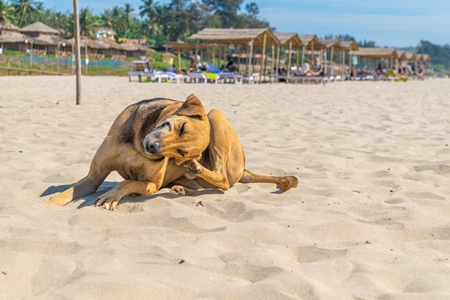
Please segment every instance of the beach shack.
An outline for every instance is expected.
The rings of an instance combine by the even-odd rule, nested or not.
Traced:
[[[350,76],[350,71],[352,68],[352,59],[351,54],[359,49],[355,42],[353,41],[339,41],[340,45],[342,49],[342,60],[343,68],[341,72],[341,76],[345,76],[343,75],[346,74],[345,70],[346,52],[347,54],[347,59],[348,71],[347,76]]]
[[[44,24],[40,22],[35,22],[35,23],[19,29],[19,32],[27,36],[28,37],[25,42],[30,44],[30,48],[34,55],[44,56],[48,54],[56,54],[58,50],[58,46],[62,41],[59,31]]]
[[[246,72],[250,78],[251,77],[255,66],[252,64],[255,53],[257,47],[261,47],[261,62],[259,70],[259,82],[261,82],[265,67],[266,67],[266,46],[276,46],[280,45],[280,42],[270,28],[255,28],[245,29],[223,28],[205,28],[189,38],[199,41],[205,41],[214,43],[220,45],[226,45],[228,46],[233,45],[244,46],[246,47],[246,51],[249,55]],[[214,61],[214,51],[212,51],[212,61]],[[240,46],[238,51],[240,54]]]
[[[275,35],[281,43],[277,47],[276,70],[277,70],[276,74],[277,78],[279,74],[280,54],[280,48],[286,47],[288,52],[287,59],[287,66],[286,83],[289,82],[289,79],[291,68],[293,49],[295,47],[296,61],[296,65],[299,66],[299,51],[304,45],[297,33],[275,33]],[[275,60],[273,56],[275,52],[272,45],[272,61]]]

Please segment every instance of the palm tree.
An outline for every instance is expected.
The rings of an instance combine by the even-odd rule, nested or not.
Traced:
[[[124,32],[126,27],[125,23],[124,14],[124,10],[117,6],[115,6],[111,9],[109,9],[105,10],[101,18],[106,26],[112,29],[117,33],[115,34],[119,34]]]
[[[26,17],[30,16],[32,13],[36,11],[36,7],[39,3],[39,2],[32,0],[12,0],[12,4],[15,9],[16,13],[19,13],[21,17],[19,23],[19,27],[22,27],[22,25]]]
[[[8,24],[13,22],[15,16],[14,13],[14,9],[12,6],[8,6],[3,0],[0,0],[0,24]]]
[[[79,18],[80,26],[80,34],[94,39],[95,35],[94,29],[101,26],[101,24],[97,18],[91,14],[90,10],[87,8],[83,8],[85,9],[81,9]]]
[[[153,19],[155,11],[155,8],[156,4],[152,1],[154,0],[142,0],[143,5],[139,6],[140,12],[139,14],[142,18],[147,17],[148,21],[150,21]]]
[[[132,30],[130,27],[133,21],[133,12],[136,10],[130,5],[132,4],[126,3],[123,8],[123,15],[125,30],[125,35],[127,38],[129,34]]]

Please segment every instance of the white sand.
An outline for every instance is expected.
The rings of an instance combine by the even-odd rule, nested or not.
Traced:
[[[82,106],[75,106],[75,77],[0,77],[0,162],[0,298],[5,299],[316,299],[449,299],[450,292],[450,80],[400,83],[382,82],[344,82],[321,85],[225,85],[129,83],[125,77],[84,77]],[[202,101],[206,109],[218,108],[224,112],[236,129],[246,152],[248,169],[262,174],[297,175],[300,187],[280,195],[272,184],[238,184],[226,192],[217,191],[203,192],[195,197],[177,197],[164,189],[150,197],[126,197],[114,212],[93,207],[93,199],[122,179],[116,174],[111,175],[97,193],[61,208],[47,206],[43,203],[55,192],[63,190],[86,174],[93,156],[114,119],[127,105],[142,99],[165,97],[182,100],[194,92]]]

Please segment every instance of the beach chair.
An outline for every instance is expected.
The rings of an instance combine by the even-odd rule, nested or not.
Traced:
[[[225,72],[223,71],[218,67],[209,62],[205,62],[205,66],[207,70],[206,75],[205,73],[206,78],[217,83],[220,81],[224,82],[222,83],[231,82],[237,84],[242,84],[243,80],[243,78],[242,74],[234,72]]]
[[[186,82],[189,80],[190,83],[195,82],[201,82],[203,81],[206,85],[207,81],[206,74],[203,72],[189,72],[188,74],[184,76],[184,81]]]
[[[138,78],[138,82],[142,82],[143,73],[145,72],[146,68],[146,61],[133,61],[132,64],[133,64],[132,71],[131,71],[128,73],[129,81],[130,83],[131,81],[132,76],[137,76]]]

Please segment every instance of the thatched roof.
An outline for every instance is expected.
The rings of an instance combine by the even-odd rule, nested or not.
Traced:
[[[421,54],[421,61],[426,62],[430,62],[431,60],[430,56],[427,54]]]
[[[417,61],[416,53],[412,52],[405,52],[405,57],[407,61]]]
[[[177,50],[187,50],[196,49],[198,45],[199,50],[200,49],[202,48],[206,48],[209,46],[216,46],[213,44],[201,44],[182,42],[168,41],[164,41],[163,44],[163,46],[170,47]]]
[[[93,40],[84,36],[83,35],[80,39],[80,47],[83,48],[87,46],[88,48],[99,49],[108,49],[103,44],[99,43],[95,40]],[[72,44],[75,48],[75,42],[74,38],[70,38],[72,39],[68,39],[64,40],[67,46],[72,46]]]
[[[395,48],[359,48],[359,50],[353,52],[353,55],[357,55],[357,56],[373,58],[384,59],[396,59],[398,58],[398,54]]]
[[[35,32],[42,33],[59,34],[59,31],[48,26],[40,22],[36,22],[32,24],[22,28],[18,30],[23,33],[28,33]]]
[[[278,39],[280,42],[282,46],[289,46],[290,42],[292,46],[297,48],[303,46],[303,44],[298,35],[299,34],[293,33],[275,33],[275,35]]]
[[[20,28],[10,23],[6,24],[0,24],[0,29],[5,29],[18,31]]]
[[[40,45],[57,45],[63,42],[63,40],[57,36],[54,36],[44,35],[39,37],[27,38],[33,41],[33,44]]]
[[[213,41],[218,44],[244,44],[246,45],[253,40],[253,45],[258,46],[262,46],[263,44],[264,35],[266,35],[266,46],[275,45],[279,45],[280,42],[269,28],[244,29],[240,29],[212,28],[204,28],[204,29],[190,37],[191,39]]]
[[[344,50],[349,51],[357,51],[359,49],[355,42],[351,41],[340,41],[341,46]]]
[[[340,40],[334,39],[321,39],[320,41],[327,49],[331,49],[332,48],[337,51],[340,51],[344,49],[339,41]]]
[[[96,43],[102,45],[104,49],[110,49],[123,50],[120,45],[116,42],[108,38],[102,38],[95,40]]]
[[[0,35],[0,42],[5,43],[25,43],[25,40],[31,40],[31,38],[25,35],[18,33],[14,33],[12,34],[4,35]]]
[[[313,48],[313,50],[320,50],[325,49],[325,45],[323,45],[317,37],[316,35],[299,35],[299,37],[306,49],[307,50],[311,50],[309,49]]]
[[[405,51],[401,50],[396,50],[397,52],[398,57],[397,57],[398,59],[404,61],[402,60],[406,60],[406,58]]]
[[[152,49],[145,46],[141,44],[133,43],[121,43],[123,44],[119,44],[122,49],[128,51],[154,51],[152,52],[156,51]]]

